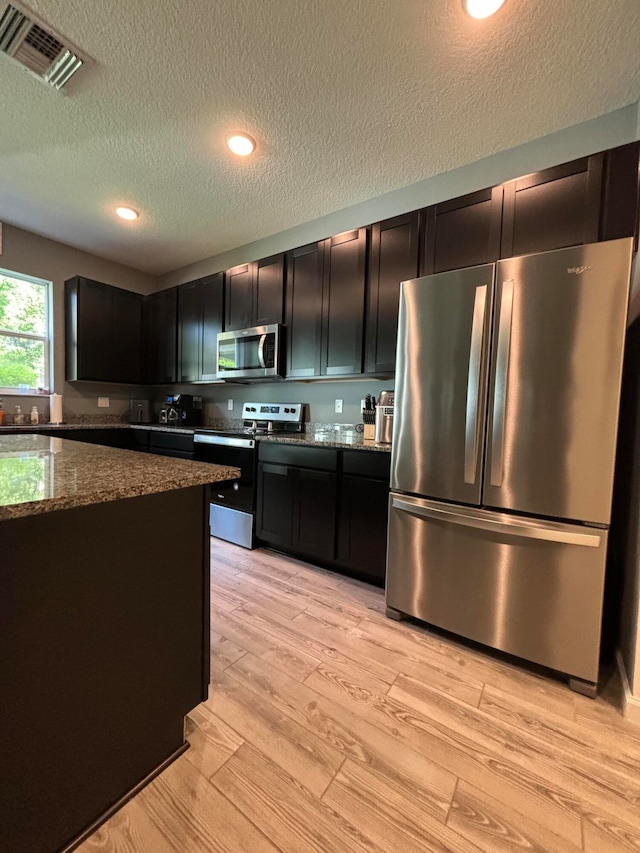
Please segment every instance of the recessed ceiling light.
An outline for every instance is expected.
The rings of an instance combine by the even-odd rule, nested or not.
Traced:
[[[243,133],[231,133],[226,138],[226,143],[229,149],[234,153],[240,156],[248,156],[255,150],[256,144],[253,138],[247,134]]]
[[[121,206],[121,207],[116,208],[117,215],[123,219],[130,221],[136,220],[139,216],[139,213],[135,209],[128,207]]]
[[[463,0],[463,5],[468,14],[475,19],[481,19],[489,17],[499,10],[506,0]]]

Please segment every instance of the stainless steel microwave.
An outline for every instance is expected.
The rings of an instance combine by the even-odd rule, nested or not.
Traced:
[[[283,374],[282,346],[283,342],[283,328],[279,323],[239,330],[217,333],[217,379],[230,380],[269,378],[281,378]]]

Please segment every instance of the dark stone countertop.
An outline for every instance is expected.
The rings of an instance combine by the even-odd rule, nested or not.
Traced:
[[[238,478],[241,472],[237,468],[130,451],[35,434],[0,435],[0,520],[9,519],[185,488]]]
[[[364,439],[362,433],[350,430],[337,430],[327,429],[287,435],[255,435],[256,440],[270,442],[355,450],[364,450],[389,453],[392,449],[390,444],[377,443],[372,440]],[[100,423],[93,424],[87,423],[57,424],[46,424],[19,426],[0,426],[0,436],[12,434],[27,434],[39,431],[109,429],[142,429],[167,433],[186,434],[193,434],[196,429],[209,430],[219,432],[224,431],[207,427],[176,427],[158,424]]]
[[[286,436],[255,436],[258,440],[271,443],[294,444],[308,446],[355,450],[364,450],[389,453],[392,449],[390,444],[377,443],[372,440],[364,439],[361,433],[335,432],[317,432]]]

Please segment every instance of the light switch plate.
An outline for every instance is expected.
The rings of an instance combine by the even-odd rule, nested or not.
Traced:
[[[336,399],[335,402],[335,413],[340,414],[343,412],[343,400],[341,399]]]
[[[228,398],[227,405],[229,411],[232,411],[234,407],[234,402],[232,398]]]
[[[101,408],[108,408],[109,406],[109,397],[98,397],[98,407]]]

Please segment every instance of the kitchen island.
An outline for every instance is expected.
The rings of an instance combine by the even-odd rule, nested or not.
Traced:
[[[47,853],[71,848],[187,747],[182,727],[185,714],[207,697],[209,657],[209,484],[239,476],[234,468],[153,456],[38,435],[0,436],[0,722],[0,850]]]

